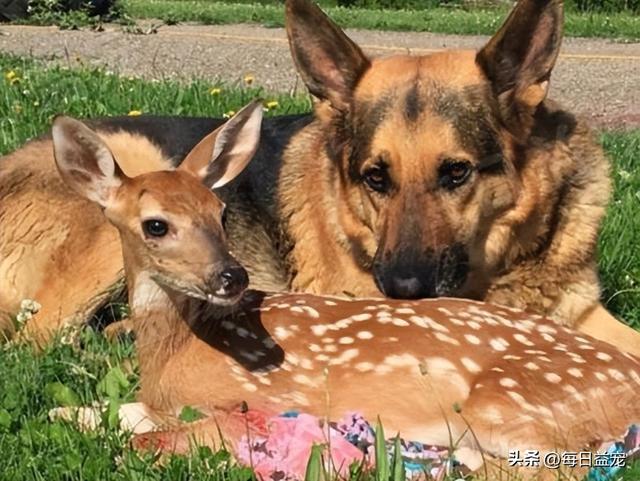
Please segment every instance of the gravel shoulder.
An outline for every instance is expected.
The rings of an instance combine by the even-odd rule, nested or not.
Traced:
[[[290,56],[284,29],[245,25],[208,26],[186,25],[160,26],[156,33],[145,35],[126,33],[118,26],[108,25],[102,33],[88,30],[65,31],[52,27],[41,27],[6,25],[0,26],[0,52],[27,55],[71,67],[83,65],[100,66],[119,74],[139,76],[150,79],[175,78],[187,80],[196,77],[231,83],[240,82],[244,75],[250,74],[268,91],[303,91],[304,87],[295,72]],[[596,125],[611,127],[640,127],[640,43],[625,44],[601,39],[566,38],[551,84],[551,96],[573,111],[585,117]],[[403,53],[423,54],[449,48],[479,48],[488,38],[481,36],[462,36],[422,33],[384,32],[349,29],[348,34],[370,54],[376,56]],[[147,23],[141,25],[142,31],[149,27]]]

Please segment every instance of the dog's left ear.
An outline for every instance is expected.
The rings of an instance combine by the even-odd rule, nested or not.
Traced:
[[[477,55],[476,60],[491,82],[495,95],[502,100],[502,105],[509,105],[519,110],[523,108],[532,112],[546,98],[550,75],[560,50],[563,26],[563,9],[562,0],[519,0],[517,4],[502,27]]]
[[[321,99],[329,101],[334,108],[343,112],[349,108],[353,91],[362,74],[370,67],[370,61],[358,46],[310,0],[287,0],[285,17],[287,33],[294,62],[300,75],[311,93]]]

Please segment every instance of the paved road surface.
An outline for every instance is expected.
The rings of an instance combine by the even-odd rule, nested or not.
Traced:
[[[117,26],[108,26],[104,32],[82,31],[62,31],[52,27],[0,26],[0,51],[22,55],[29,55],[71,66],[81,63],[103,66],[117,73],[152,78],[191,78],[195,76],[214,80],[219,79],[229,82],[239,82],[246,73],[254,74],[256,81],[270,91],[291,91],[304,89],[294,72],[283,28],[271,29],[253,25],[208,26],[194,25],[162,26],[156,34],[144,35],[126,34]],[[587,117],[595,124],[640,127],[640,44],[623,44],[601,39],[581,39],[569,38],[564,41],[562,53],[552,79],[551,96],[570,109]],[[369,53],[376,56],[404,52],[420,54],[447,48],[478,48],[486,41],[486,37],[356,30],[349,30],[349,35]]]

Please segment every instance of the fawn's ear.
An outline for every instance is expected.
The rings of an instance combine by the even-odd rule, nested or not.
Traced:
[[[256,100],[246,106],[216,130],[206,136],[192,149],[177,169],[187,171],[199,178],[210,188],[218,188],[228,183],[241,173],[253,157],[258,147],[259,141],[263,107],[261,101]]]
[[[78,120],[65,116],[58,116],[54,119],[52,131],[55,161],[63,180],[80,195],[106,208],[118,188],[126,177],[117,164],[110,150],[101,138],[93,131]]]
[[[299,73],[311,93],[320,99],[328,100],[335,109],[344,112],[349,108],[354,90],[359,79],[370,66],[370,61],[358,46],[310,0],[287,0],[285,18],[286,28],[293,59]]]
[[[546,98],[550,75],[556,61],[561,45],[563,25],[563,9],[562,0],[519,0],[515,7],[501,28],[479,52],[476,60],[491,82],[494,93],[508,105],[516,109],[534,109]]]

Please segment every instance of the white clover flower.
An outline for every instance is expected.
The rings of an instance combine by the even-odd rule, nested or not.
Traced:
[[[41,305],[36,301],[31,299],[23,299],[21,302],[20,306],[20,310],[23,311],[28,311],[31,313],[36,313],[41,309]]]

